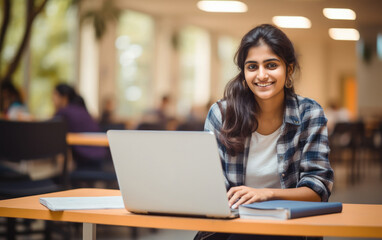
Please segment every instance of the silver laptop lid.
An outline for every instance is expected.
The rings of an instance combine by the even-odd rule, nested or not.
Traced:
[[[114,165],[125,206],[128,211],[140,213],[176,214],[187,215],[195,215],[211,217],[232,217],[228,203],[221,164],[218,153],[218,148],[214,134],[210,132],[190,132],[111,130],[107,133]]]

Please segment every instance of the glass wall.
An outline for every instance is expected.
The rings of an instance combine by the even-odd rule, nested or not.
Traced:
[[[133,117],[141,115],[147,108],[152,96],[152,90],[151,85],[153,76],[154,52],[154,22],[153,18],[145,14],[128,10],[121,12],[117,29],[117,37],[115,43],[117,54],[117,81],[116,98],[118,102],[117,115],[124,117]]]

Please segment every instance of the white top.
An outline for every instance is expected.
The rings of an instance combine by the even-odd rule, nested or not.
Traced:
[[[276,144],[279,137],[281,133],[281,128],[276,130],[276,131],[269,135],[262,135],[257,132],[252,133],[247,165],[246,172],[245,185],[249,187],[258,188],[281,188],[280,178],[278,172],[278,166],[276,148]]]

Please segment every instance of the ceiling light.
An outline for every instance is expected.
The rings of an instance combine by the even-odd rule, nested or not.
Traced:
[[[302,28],[306,29],[307,28],[311,28],[311,22],[308,18],[300,16],[274,16],[272,19],[273,23],[282,28]]]
[[[198,8],[203,11],[210,12],[246,12],[248,9],[246,4],[242,2],[238,1],[216,1],[210,0],[212,1],[199,1],[197,4]]]
[[[355,20],[356,18],[356,14],[353,10],[349,9],[341,8],[324,8],[323,11],[324,16],[328,18],[329,19],[348,20]]]
[[[329,30],[329,34],[332,39],[337,40],[343,40],[354,41],[358,41],[360,37],[358,30],[350,28],[330,28]]]

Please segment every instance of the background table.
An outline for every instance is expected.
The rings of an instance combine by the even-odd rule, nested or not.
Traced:
[[[382,238],[382,205],[344,204],[342,213],[317,216],[288,220],[260,220],[238,219],[229,220],[179,217],[165,216],[141,215],[130,213],[124,209],[96,210],[81,210],[57,212],[50,211],[38,202],[40,197],[61,197],[96,196],[117,196],[121,193],[117,190],[95,189],[77,189],[66,191],[27,197],[5,200],[0,201],[0,217],[7,217],[26,218],[59,221],[78,222],[84,223],[84,239],[93,239],[95,236],[95,224],[100,224],[139,227],[171,229],[186,230],[196,230],[218,232],[228,232],[233,233],[287,235],[316,236],[353,237],[369,237]]]
[[[106,133],[68,133],[67,136],[67,143],[70,145],[77,145],[96,146],[105,146],[105,147],[109,146],[109,145]]]

